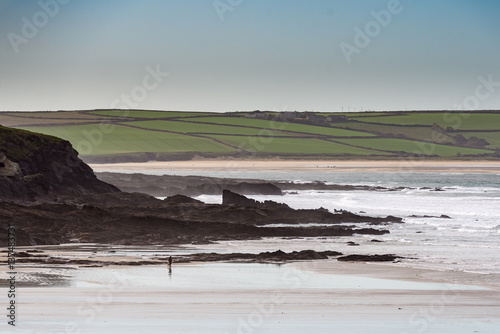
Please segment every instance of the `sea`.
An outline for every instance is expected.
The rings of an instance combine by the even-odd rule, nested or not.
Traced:
[[[219,242],[213,245],[203,245],[204,250],[223,252],[241,251],[254,252],[278,250],[289,251],[306,249],[339,251],[345,254],[394,254],[404,257],[397,265],[424,269],[462,271],[480,274],[500,274],[500,189],[500,174],[482,173],[426,173],[406,172],[402,173],[382,172],[340,172],[236,171],[170,171],[163,173],[159,171],[144,171],[145,174],[193,175],[229,178],[292,181],[298,183],[320,181],[330,184],[379,186],[386,188],[404,188],[393,191],[323,191],[313,190],[289,192],[282,196],[247,196],[260,201],[269,200],[285,203],[296,209],[310,209],[325,208],[331,211],[344,210],[368,216],[382,217],[390,215],[404,218],[404,223],[377,227],[389,230],[389,234],[379,236],[357,235],[350,237],[310,238],[268,238],[260,240]],[[221,203],[221,196],[202,195],[196,198],[207,203]],[[347,245],[348,240],[359,246]]]

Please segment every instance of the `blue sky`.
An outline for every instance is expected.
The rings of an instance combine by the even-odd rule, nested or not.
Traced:
[[[0,110],[49,110],[124,107],[129,106],[140,109],[219,111],[250,110],[312,110],[321,111],[453,109],[474,97],[481,78],[498,83],[472,105],[476,109],[500,109],[500,2],[491,0],[358,0],[107,0],[0,0]],[[162,73],[159,80],[149,77],[152,70]],[[369,39],[360,44],[359,30]],[[346,44],[356,51],[346,55]],[[376,22],[374,12],[385,20]]]

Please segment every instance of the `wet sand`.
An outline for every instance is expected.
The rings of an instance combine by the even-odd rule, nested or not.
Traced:
[[[32,289],[24,300],[19,332],[32,333],[80,333],[106,334],[114,333],[291,333],[389,333],[399,334],[408,333],[493,333],[499,328],[498,313],[498,304],[492,305],[492,297],[486,292],[455,291],[451,290],[440,292],[422,290],[418,291],[350,290],[336,291],[321,289],[286,291],[281,293],[267,290],[236,290],[229,293],[216,290],[193,291],[185,290],[174,291],[136,288],[107,294],[107,290],[89,289],[71,290],[53,289],[50,294],[42,289]],[[88,298],[102,298],[103,303],[89,303]],[[45,305],[40,311],[40,305]]]
[[[370,332],[391,333],[492,333],[500,328],[500,288],[449,283],[449,274],[460,280],[462,273],[440,272],[404,268],[380,264],[340,263],[332,259],[309,262],[298,262],[284,265],[231,263],[175,264],[170,268],[166,266],[114,266],[99,268],[65,268],[66,283],[50,287],[18,287],[18,304],[17,332],[24,333],[46,332],[51,333],[222,333],[366,333]],[[17,272],[32,272],[40,269],[19,267]],[[53,268],[44,268],[48,273],[58,271]],[[0,270],[2,278],[6,273],[5,267]],[[6,324],[2,324],[2,330],[7,329]]]
[[[137,172],[146,171],[222,171],[226,170],[237,171],[251,171],[255,170],[262,171],[302,171],[355,172],[435,172],[458,173],[500,173],[500,161],[436,161],[412,160],[375,161],[339,161],[317,160],[210,160],[177,161],[164,162],[154,161],[143,163],[93,164],[89,165],[97,172],[106,171],[129,171]]]

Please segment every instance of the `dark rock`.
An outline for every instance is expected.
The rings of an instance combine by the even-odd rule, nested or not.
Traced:
[[[91,168],[80,160],[77,153],[68,142],[58,138],[34,133],[27,131],[0,127],[0,159],[5,167],[0,167],[0,199],[7,201],[42,201],[53,200],[58,195],[75,195],[114,192],[119,191],[116,187],[98,180]]]
[[[16,239],[16,246],[33,246],[37,244],[37,243],[32,237],[32,236],[23,229],[19,228],[16,227],[15,235]],[[0,226],[0,246],[6,246],[8,243],[8,232],[7,228]],[[3,219],[0,220],[1,221],[5,221],[9,218],[4,216],[3,218],[1,214],[0,215]]]
[[[280,188],[270,183],[259,183],[257,184],[253,183],[243,182],[233,186],[226,186],[227,189],[233,192],[242,194],[251,195],[283,195],[283,194]]]
[[[392,254],[386,254],[382,255],[353,255],[343,256],[338,258],[338,261],[357,262],[391,262],[401,258],[403,258]]]
[[[368,228],[362,228],[360,229],[353,229],[354,234],[361,234],[374,235],[378,235],[389,234],[389,231],[387,230],[380,230]]]
[[[164,203],[169,204],[204,204],[204,203],[198,200],[194,199],[193,198],[181,195],[173,195],[175,196],[171,196],[164,199]]]
[[[303,261],[323,259],[328,259],[331,257],[337,257],[343,254],[335,251],[319,251],[309,250],[295,251],[288,253],[279,250],[272,252],[263,252],[258,254],[242,253],[221,254],[215,253],[199,253],[181,256],[173,258],[173,263],[185,263],[194,261],[199,262],[227,261],[250,262],[262,262],[266,263],[273,262]],[[63,265],[78,265],[81,267],[98,267],[114,265],[127,266],[154,265],[165,264],[169,262],[169,257],[156,257],[150,260],[134,261],[109,261],[96,259],[78,258],[70,258],[50,257],[44,255],[44,258],[36,257],[25,257],[19,258],[16,262],[21,263]]]
[[[355,234],[382,235],[390,231],[368,228],[358,228],[339,224],[359,219],[360,224],[382,219],[362,216],[355,219],[323,210],[295,210],[278,204],[275,208],[264,203],[262,207],[254,207],[197,203],[171,204],[144,194],[117,193],[75,197],[61,197],[58,203],[44,203],[26,206],[18,203],[0,202],[0,221],[9,221],[17,227],[18,245],[40,245],[68,243],[75,239],[81,242],[136,245],[141,244],[171,244],[200,242],[205,243],[217,240],[242,240],[266,237],[314,237],[351,236]],[[302,224],[315,223],[328,224],[332,226],[308,227],[259,227],[270,224]],[[7,229],[0,230],[0,246],[6,245]],[[177,197],[182,202],[191,200]]]
[[[31,255],[29,253],[25,252],[15,252],[14,255],[16,257],[30,257]]]
[[[213,253],[202,253],[186,256],[184,260],[200,262],[221,261],[239,261],[262,262],[277,262],[292,261],[307,260],[328,259],[328,258],[342,255],[342,253],[334,251],[323,251],[319,252],[312,250],[295,251],[288,253],[279,250],[274,252],[263,252],[258,254],[240,253],[223,254]],[[163,258],[162,260],[167,260],[167,258]]]
[[[450,219],[452,218],[446,215],[437,216],[423,215],[411,215],[408,217],[415,218],[439,218],[446,219]]]
[[[350,241],[346,243],[348,246],[361,246],[359,244],[351,241]]]
[[[288,205],[271,201],[260,202],[246,197],[226,189],[227,190],[223,190],[223,200],[222,205],[233,205],[247,207],[257,208],[276,209],[291,209]]]

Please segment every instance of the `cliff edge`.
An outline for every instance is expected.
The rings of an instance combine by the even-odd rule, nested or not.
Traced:
[[[7,201],[49,201],[54,200],[61,195],[74,195],[119,192],[118,188],[97,179],[91,168],[78,158],[78,154],[69,142],[52,136],[44,135],[23,130],[8,128],[0,126],[0,200]]]

